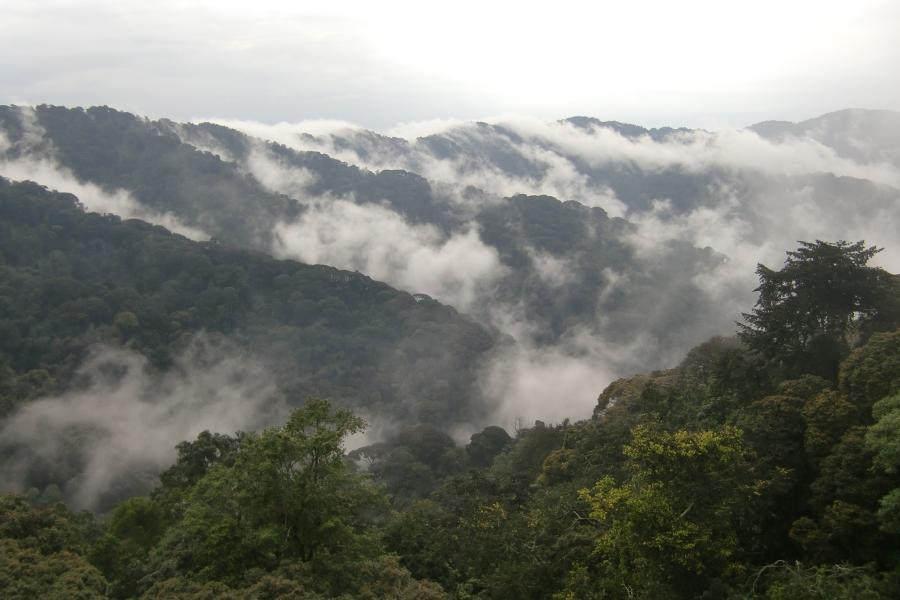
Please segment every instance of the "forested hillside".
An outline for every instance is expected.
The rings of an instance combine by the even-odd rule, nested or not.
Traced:
[[[540,423],[509,434],[488,426],[462,448],[438,428],[418,427],[397,433],[385,441],[345,456],[342,442],[365,425],[358,417],[311,398],[281,426],[233,435],[205,433],[178,446],[178,459],[149,496],[128,499],[100,518],[13,496],[4,497],[0,519],[2,582],[12,597],[159,598],[653,598],[888,599],[900,589],[900,456],[900,281],[867,263],[878,250],[863,244],[814,242],[790,252],[781,270],[759,265],[760,295],[736,337],[716,338],[693,349],[678,367],[613,382],[600,396],[593,418],[584,422]],[[780,335],[780,347],[767,343]]]
[[[478,358],[495,343],[492,334],[445,305],[398,291],[358,273],[273,259],[212,242],[196,243],[143,222],[85,212],[73,196],[53,193],[35,184],[13,184],[0,179],[0,254],[3,272],[3,364],[25,385],[39,382],[43,393],[64,389],[89,343],[119,343],[144,353],[158,369],[170,365],[173,352],[186,336],[201,330],[226,335],[241,346],[270,360],[286,393],[297,399],[320,393],[345,404],[432,421],[468,418],[474,408],[472,391],[466,387]],[[6,396],[3,411],[8,414],[14,397]]]
[[[900,578],[900,89],[892,74],[900,62],[900,2],[728,2],[500,3],[217,1],[1,0],[0,25],[0,600],[899,600]]]
[[[593,355],[616,374],[669,364],[695,343],[730,326],[737,297],[743,299],[746,291],[735,287],[711,293],[703,281],[717,276],[727,258],[719,248],[664,236],[642,241],[642,228],[602,208],[621,204],[607,193],[614,177],[623,178],[622,200],[635,196],[634,207],[646,209],[655,200],[669,199],[674,206],[710,203],[720,177],[676,168],[661,173],[627,164],[611,167],[585,190],[576,165],[554,175],[544,149],[535,156],[529,140],[506,128],[480,125],[472,132],[465,128],[411,142],[365,132],[324,142],[307,135],[289,135],[282,143],[211,123],[183,124],[165,120],[154,121],[104,106],[86,109],[44,106],[0,108],[0,128],[8,147],[0,146],[0,173],[14,179],[31,179],[55,189],[76,193],[89,209],[137,217],[212,238],[227,246],[258,250],[281,257],[357,270],[409,293],[424,293],[514,337],[524,345],[553,346],[564,356]],[[640,347],[630,352],[606,352],[608,346],[632,343]],[[562,183],[559,189],[533,184],[546,176]],[[874,189],[872,205],[882,203],[881,192]],[[515,178],[498,188],[496,178]],[[98,190],[74,189],[92,183]],[[356,152],[370,157],[359,162]]]
[[[459,123],[418,137],[402,138],[350,127],[316,135],[284,126],[176,122],[150,119],[106,107],[76,108],[42,105],[0,108],[0,173],[12,179],[31,179],[57,190],[73,192],[92,210],[142,218],[202,239],[212,237],[225,245],[354,270],[411,293],[425,293],[511,335],[524,345],[546,347],[571,360],[587,356],[616,375],[670,365],[701,340],[728,330],[750,298],[752,260],[774,260],[781,249],[799,239],[868,238],[887,245],[900,223],[897,205],[900,176],[886,144],[897,115],[888,111],[845,111],[824,116],[779,135],[764,127],[718,132],[679,128],[651,129],[581,116],[549,123],[515,120],[493,123]],[[894,250],[886,262],[898,264]]]
[[[256,182],[246,178],[232,166],[210,155],[181,144],[178,138],[130,114],[102,107],[86,111],[44,106],[31,111],[14,107],[0,108],[0,121],[10,145],[8,152],[13,159],[25,156],[50,157],[60,162],[82,181],[90,181],[107,190],[129,189],[141,205],[159,213],[172,213],[185,223],[234,246],[261,249],[269,246],[272,227],[277,220],[296,213],[296,204],[285,197],[270,193]]]
[[[497,341],[496,335],[440,303],[393,289],[361,274],[279,260],[213,242],[197,243],[143,222],[85,212],[74,196],[50,192],[35,184],[0,181],[0,409],[4,418],[36,398],[93,389],[109,367],[88,370],[99,347],[112,356],[145,356],[151,378],[179,370],[187,380],[198,377],[216,361],[213,350],[263,365],[255,388],[246,390],[248,406],[257,406],[264,394],[296,407],[309,395],[321,395],[389,422],[463,423],[484,411],[476,384],[477,367]],[[77,460],[67,468],[36,465],[21,476],[20,484],[62,487],[81,470]],[[207,341],[206,357],[186,362],[183,355],[193,347],[199,334]],[[244,389],[240,372],[217,383],[225,389]],[[33,450],[29,447],[18,449],[8,438],[3,444],[5,457]],[[266,421],[266,414],[255,416],[243,426]],[[57,431],[75,440],[86,432]]]
[[[0,178],[0,476],[7,491],[0,512],[0,586],[11,597],[184,598],[894,598],[899,587],[897,397],[900,392],[900,295],[897,277],[874,264],[896,265],[897,248],[814,240],[782,256],[795,239],[894,239],[900,183],[889,148],[880,143],[853,150],[849,135],[893,120],[892,113],[839,113],[797,125],[774,123],[731,132],[641,127],[583,117],[547,124],[522,122],[458,124],[411,140],[355,129],[317,135],[253,125],[188,124],[148,119],[107,108],[0,107],[0,172],[20,182]],[[755,262],[758,296],[751,309]]]

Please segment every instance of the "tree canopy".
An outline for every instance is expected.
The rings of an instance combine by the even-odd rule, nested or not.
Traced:
[[[312,398],[281,426],[238,435],[204,433],[178,446],[178,458],[150,496],[127,499],[101,518],[72,513],[43,495],[0,499],[0,559],[12,575],[0,580],[15,598],[43,597],[340,599],[359,598],[561,599],[624,598],[823,599],[893,599],[900,584],[900,473],[897,447],[900,331],[875,334],[842,362],[837,385],[817,376],[757,378],[752,370],[734,371],[751,360],[750,350],[718,339],[699,347],[678,367],[616,382],[601,397],[602,408],[590,421],[518,429],[512,439],[494,428],[473,436],[468,448],[461,448],[437,428],[422,426],[399,431],[386,441],[345,455],[343,441],[363,423],[349,412]]]
[[[859,340],[864,339],[874,330],[888,329],[895,326],[898,318],[897,283],[894,277],[880,268],[869,266],[869,261],[881,250],[862,241],[851,243],[843,241],[831,243],[818,240],[814,242],[801,242],[797,250],[788,252],[783,269],[776,271],[761,264],[756,269],[760,280],[758,301],[751,313],[744,313],[745,323],[739,323],[739,335],[751,348],[770,360],[784,367],[789,374],[814,373],[835,379],[839,362]]]

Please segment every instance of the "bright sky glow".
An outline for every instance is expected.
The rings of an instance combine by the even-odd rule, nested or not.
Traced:
[[[156,116],[186,119],[200,115],[276,122],[309,119],[344,119],[382,130],[401,122],[441,118],[470,118],[499,113],[527,114],[548,119],[583,114],[650,125],[735,126],[769,118],[802,119],[845,107],[900,109],[900,3],[891,0],[813,1],[632,0],[627,2],[477,2],[367,1],[255,2],[195,1],[4,0],[0,7],[0,102],[82,105],[104,104]]]

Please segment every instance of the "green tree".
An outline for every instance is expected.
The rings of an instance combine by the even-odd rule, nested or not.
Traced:
[[[272,570],[283,564],[298,561],[309,566],[322,585],[347,579],[346,586],[352,581],[345,573],[348,563],[376,554],[378,549],[371,533],[370,519],[384,503],[376,489],[348,466],[343,454],[343,442],[346,436],[362,429],[365,423],[347,410],[333,408],[324,400],[310,399],[303,408],[295,411],[283,427],[275,427],[244,436],[232,465],[217,463],[200,479],[187,496],[183,519],[165,535],[156,557],[159,576],[177,575],[178,571],[191,573],[195,578],[233,583],[248,569]],[[173,560],[179,565],[175,573],[166,570]]]
[[[900,483],[900,393],[881,400],[874,405],[873,412],[876,422],[870,427],[866,437],[867,446],[874,452],[873,462],[875,466],[894,478],[896,483]],[[900,484],[881,498],[878,517],[882,531],[894,534],[900,534]]]
[[[0,597],[12,600],[30,600],[36,598],[59,600],[75,598],[88,600],[106,598],[107,582],[103,576],[84,556],[88,546],[92,521],[89,515],[73,515],[61,504],[46,506],[32,506],[21,496],[0,496]]]
[[[88,600],[106,598],[107,583],[99,571],[88,563],[83,557],[68,551],[45,554],[11,539],[0,539],[0,591],[6,600],[32,600],[38,598],[49,600],[66,600],[74,598]]]
[[[896,283],[892,275],[878,268],[868,266],[868,261],[881,250],[862,241],[851,243],[841,241],[830,243],[817,240],[813,243],[803,242],[797,250],[789,252],[783,268],[777,272],[761,264],[756,269],[761,283],[758,288],[759,298],[752,312],[743,314],[745,323],[739,323],[739,336],[754,350],[789,374],[813,373],[835,380],[839,363],[860,338],[866,336],[872,328],[881,329],[895,326],[897,316]]]
[[[689,432],[685,431],[667,432],[654,425],[641,425],[634,429],[632,441],[625,449],[630,477],[620,484],[610,477],[603,477],[590,489],[579,492],[590,507],[590,517],[598,526],[594,553],[597,571],[593,586],[598,597],[690,597],[699,590],[707,589],[713,580],[740,571],[740,531],[746,531],[746,514],[752,507],[755,485],[750,472],[750,455],[743,443],[740,430],[730,427],[712,431]],[[571,582],[584,581],[584,576],[574,571]]]
[[[759,596],[768,600],[878,600],[894,597],[893,585],[879,576],[870,567],[857,567],[846,565],[836,565],[805,567],[801,564],[778,561],[761,569],[753,579],[753,591],[765,591]]]
[[[496,456],[508,448],[512,440],[505,430],[497,426],[490,426],[485,428],[480,432],[473,434],[470,439],[470,443],[466,447],[466,453],[470,463],[474,466],[483,468],[484,467],[490,466]]]
[[[840,370],[839,389],[846,394],[848,400],[868,414],[875,403],[885,397],[900,391],[900,330],[889,332],[883,332],[873,335],[867,344],[853,351],[843,363]]]
[[[90,553],[90,562],[99,569],[111,584],[111,596],[118,598],[133,598],[137,591],[137,582],[147,572],[145,567],[150,550],[159,540],[165,530],[164,511],[159,504],[149,498],[137,496],[124,501],[117,505],[107,521],[106,533],[93,546]]]
[[[184,503],[184,498],[196,483],[205,476],[214,465],[221,464],[229,466],[233,464],[244,435],[240,433],[235,436],[202,431],[195,441],[184,441],[177,444],[178,457],[176,463],[159,475],[161,486],[152,492],[154,499],[170,514],[166,515],[172,519],[181,519]]]

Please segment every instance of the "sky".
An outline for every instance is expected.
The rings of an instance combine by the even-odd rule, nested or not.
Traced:
[[[815,1],[632,0],[628,2],[493,2],[461,0],[450,3],[391,1],[199,1],[0,0],[0,102],[21,104],[108,105],[150,116],[184,120],[209,117],[277,122],[337,118],[382,131],[406,122],[445,118],[470,119],[510,113],[552,119],[580,114],[653,126],[669,125],[714,128],[745,125],[765,119],[800,120],[847,107],[900,109],[900,3],[893,0]]]

